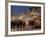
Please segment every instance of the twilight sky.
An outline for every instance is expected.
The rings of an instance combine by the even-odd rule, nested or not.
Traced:
[[[24,6],[18,6],[12,5],[11,8],[11,15],[19,15],[23,13],[25,13],[29,10],[30,12],[32,9],[32,7]]]

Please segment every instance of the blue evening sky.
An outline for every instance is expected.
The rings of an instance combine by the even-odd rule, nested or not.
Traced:
[[[31,11],[32,9],[32,7],[24,6],[18,6],[12,5],[11,8],[11,15],[15,16],[13,15],[19,15],[28,11],[28,10]]]

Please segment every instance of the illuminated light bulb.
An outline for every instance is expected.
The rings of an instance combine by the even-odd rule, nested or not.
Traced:
[[[13,20],[15,20],[15,16],[13,16]]]

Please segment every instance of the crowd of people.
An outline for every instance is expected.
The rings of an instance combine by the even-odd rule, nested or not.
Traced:
[[[26,25],[29,27],[29,26],[32,26],[32,30],[33,28],[41,28],[41,23],[40,24],[36,22],[35,20],[23,21],[22,20],[11,21],[11,29],[15,29],[15,26],[17,29],[25,29],[26,28]],[[27,22],[27,23],[26,23]],[[28,24],[28,25],[27,24]]]

